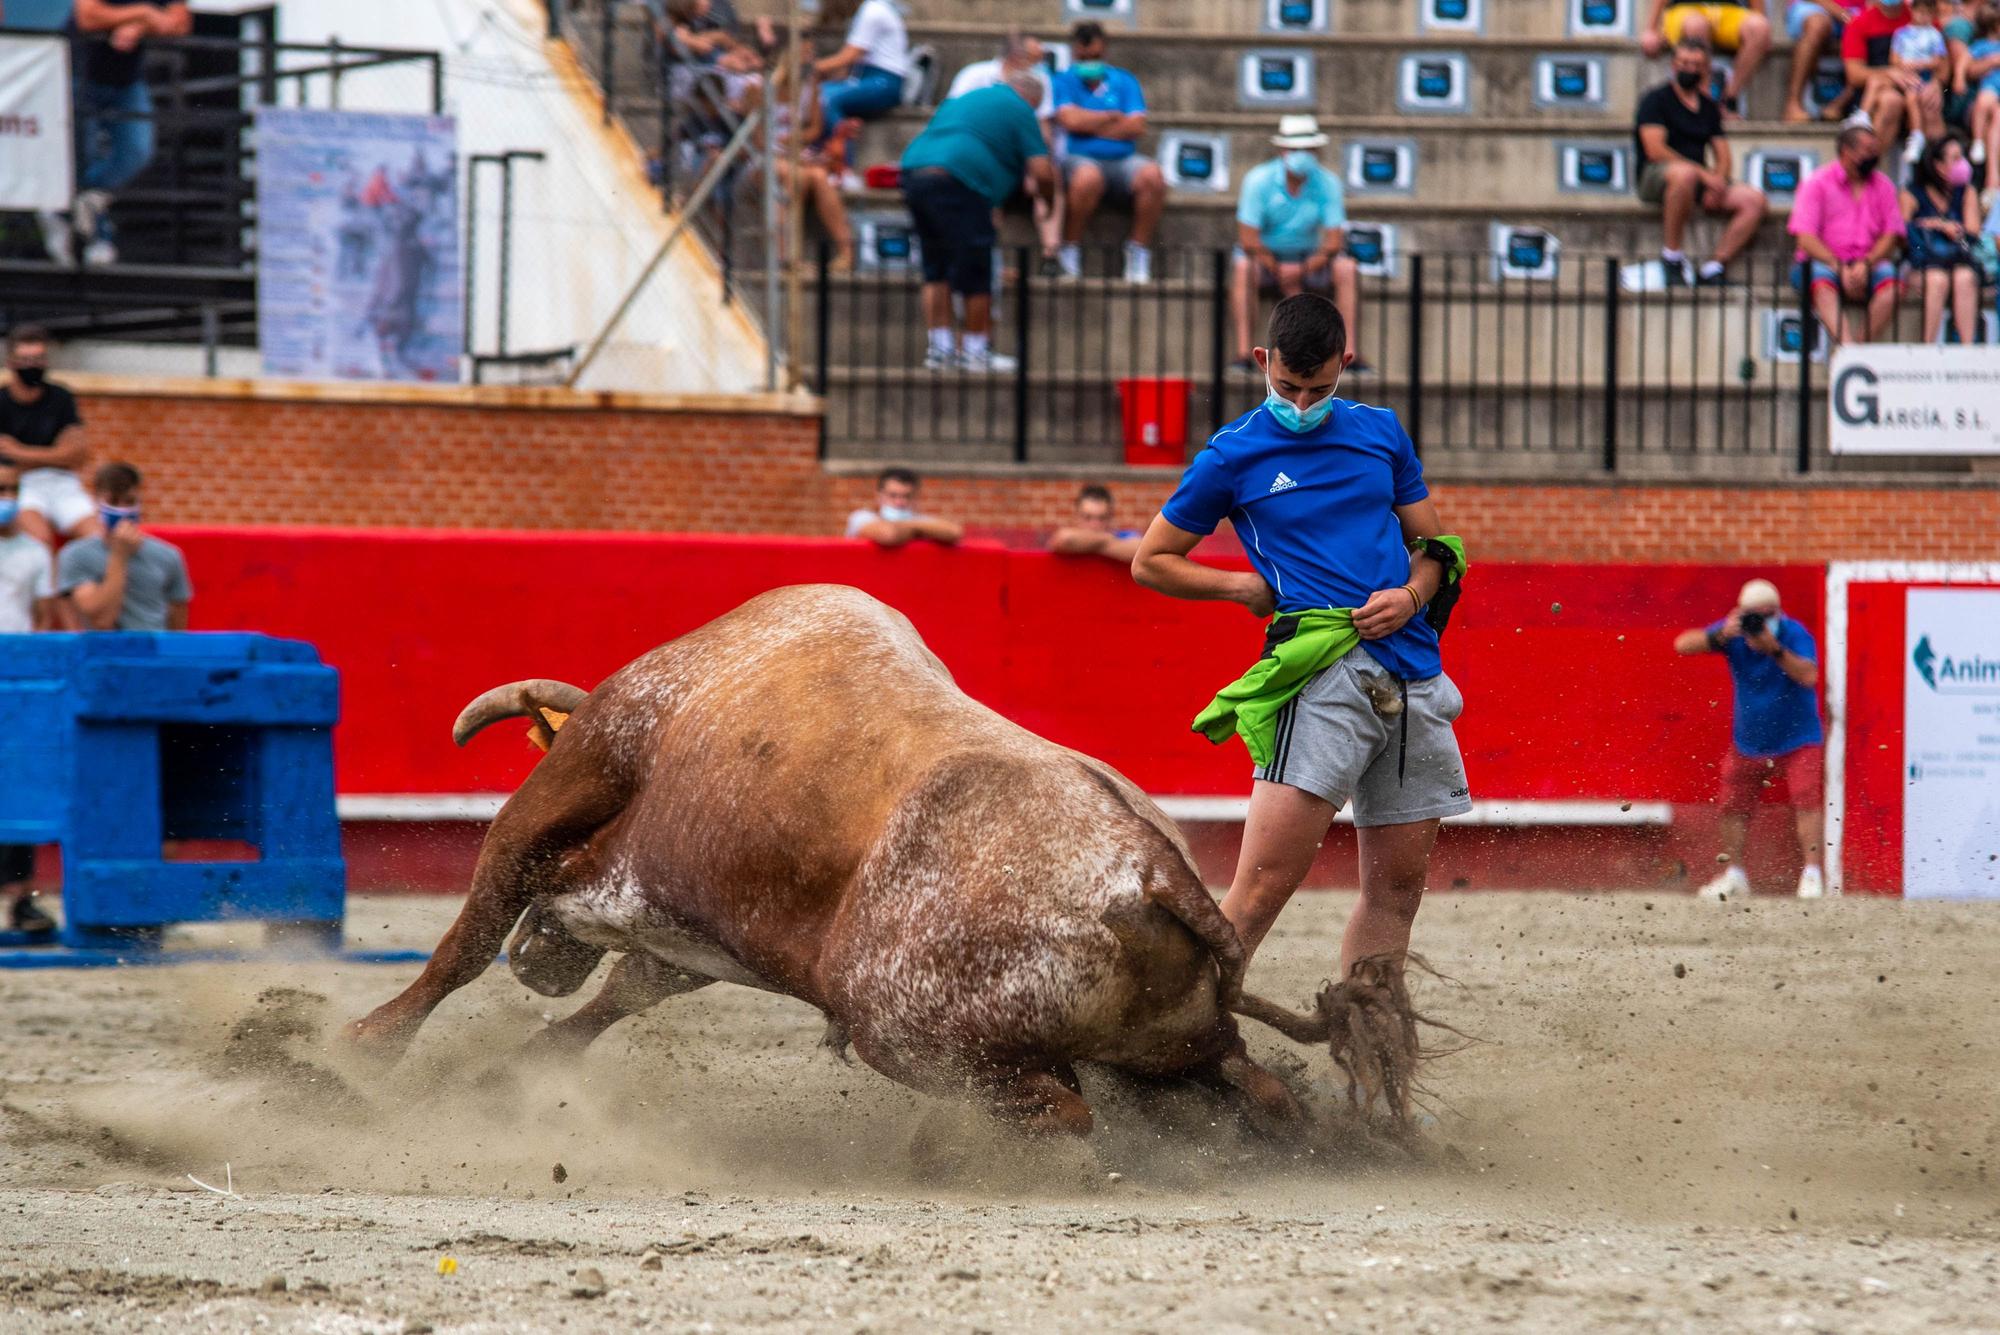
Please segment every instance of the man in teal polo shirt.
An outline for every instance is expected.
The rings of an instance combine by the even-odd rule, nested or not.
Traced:
[[[1358,270],[1353,259],[1343,253],[1346,218],[1343,189],[1337,176],[1320,163],[1318,153],[1330,142],[1311,115],[1285,115],[1271,141],[1281,156],[1252,168],[1243,179],[1237,212],[1238,241],[1231,294],[1237,356],[1229,369],[1247,374],[1256,370],[1251,354],[1254,296],[1266,290],[1289,296],[1309,289],[1331,293],[1346,326],[1351,350],[1358,341]],[[1358,356],[1348,369],[1351,375],[1367,374],[1370,369]]]
[[[991,272],[996,233],[993,213],[1017,188],[1025,175],[1039,200],[1053,201],[1055,185],[1046,143],[1035,113],[1043,94],[1043,83],[1032,74],[1016,73],[1001,84],[954,97],[941,104],[923,132],[909,145],[901,161],[901,185],[921,246],[924,281],[922,301],[928,333],[926,368],[1011,373],[1015,360],[991,352]],[[963,300],[963,338],[953,334],[952,299],[955,293]]]

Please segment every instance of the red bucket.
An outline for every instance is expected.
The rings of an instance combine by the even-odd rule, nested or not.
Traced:
[[[1123,378],[1116,383],[1122,404],[1125,457],[1127,464],[1179,467],[1186,461],[1188,406],[1193,382],[1182,378]]]

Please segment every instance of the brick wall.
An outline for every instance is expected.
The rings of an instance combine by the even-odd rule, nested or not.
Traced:
[[[786,397],[649,397],[501,387],[456,389],[304,385],[256,381],[155,381],[76,375],[95,459],[126,458],[147,471],[149,515],[168,523],[282,523],[421,527],[831,533],[872,495],[872,473],[818,464],[813,403]],[[1729,561],[1859,559],[2000,559],[2000,475],[1928,484],[1813,479],[1785,485],[1440,484],[1435,491],[1449,521],[1483,560]],[[1170,492],[1173,478],[1148,470],[1048,470],[1030,475],[991,467],[931,474],[925,507],[980,528],[1029,531],[1060,521],[1083,482],[1102,481],[1114,488],[1123,521],[1140,526]]]

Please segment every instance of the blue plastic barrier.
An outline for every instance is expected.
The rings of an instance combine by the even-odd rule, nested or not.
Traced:
[[[329,952],[341,946],[346,881],[335,808],[331,731],[339,712],[338,675],[309,644],[250,634],[164,633],[0,634],[0,843],[61,845],[64,919],[59,945],[32,946],[22,933],[0,933],[2,966],[160,962],[182,955],[161,950],[167,925],[190,921],[265,921],[268,946]],[[165,861],[163,844],[175,840],[231,840],[253,846],[255,861]],[[348,956],[381,960],[423,958],[412,951]]]

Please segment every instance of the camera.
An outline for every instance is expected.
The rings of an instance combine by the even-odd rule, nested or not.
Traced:
[[[1746,637],[1760,635],[1766,629],[1767,618],[1764,612],[1752,610],[1744,612],[1738,621],[1742,632]]]

